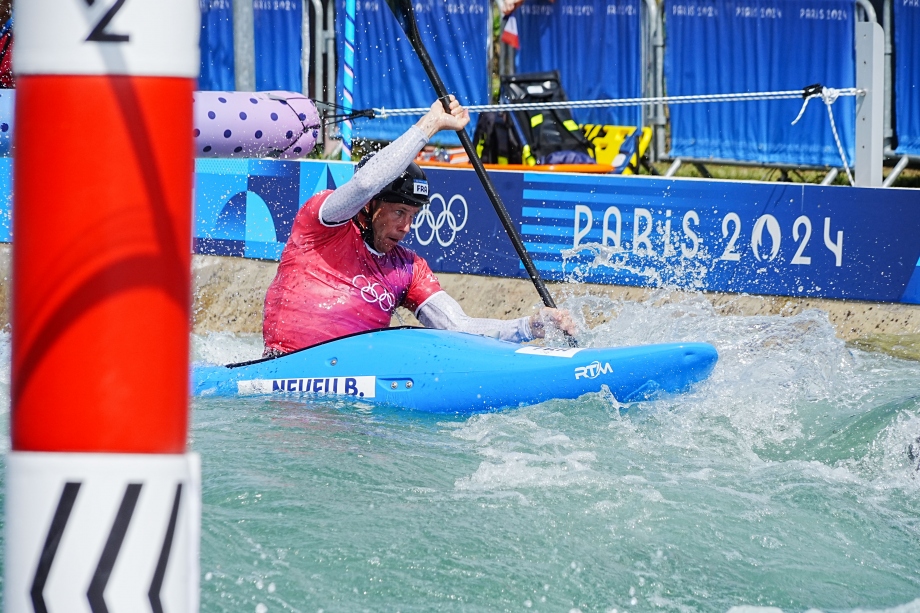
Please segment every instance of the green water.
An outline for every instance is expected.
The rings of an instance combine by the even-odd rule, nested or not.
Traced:
[[[703,298],[665,307],[582,300],[567,306],[617,318],[580,335],[584,345],[617,345],[680,340],[709,340],[720,350],[720,361],[711,379],[686,396],[623,407],[605,393],[479,416],[442,418],[390,408],[368,408],[335,401],[201,400],[193,404],[192,447],[203,461],[202,612],[337,611],[725,611],[738,606],[778,607],[786,611],[920,610],[920,473],[907,450],[920,434],[920,364],[849,348],[836,339],[824,313],[813,311],[791,318],[717,316]],[[196,359],[222,362],[258,355],[258,339],[215,335],[194,338]]]

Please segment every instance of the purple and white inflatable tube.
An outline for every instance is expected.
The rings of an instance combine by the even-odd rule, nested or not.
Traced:
[[[315,146],[321,126],[319,116],[313,101],[299,93],[282,91],[255,92],[197,91],[194,95],[194,128],[195,156],[201,158],[254,158],[295,159],[305,157]]]

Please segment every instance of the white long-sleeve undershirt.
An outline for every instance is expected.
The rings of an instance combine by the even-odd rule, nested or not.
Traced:
[[[364,166],[355,172],[354,176],[330,195],[321,206],[319,213],[321,222],[328,225],[340,224],[350,219],[386,186],[403,173],[419,152],[427,144],[428,139],[424,132],[416,126],[412,126],[409,130],[372,157]]]
[[[507,320],[484,318],[475,318],[468,316],[454,299],[442,290],[434,294],[419,307],[415,314],[418,319],[425,327],[430,328],[461,331],[499,339],[512,342],[526,342],[534,339],[529,317]]]

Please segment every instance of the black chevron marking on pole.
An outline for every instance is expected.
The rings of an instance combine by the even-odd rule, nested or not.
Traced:
[[[160,597],[160,593],[164,579],[167,565],[169,558],[177,522],[182,490],[182,482],[177,485],[171,513],[166,533],[148,595],[153,613],[163,613],[163,609]]]
[[[142,485],[138,483],[130,483],[127,487],[87,592],[87,596],[92,613],[109,613],[104,598],[104,591],[119,553],[136,505]]]
[[[35,613],[47,613],[47,608],[43,596],[43,590],[64,531],[75,502],[78,493],[82,482],[66,482],[61,495],[45,540],[33,580],[30,594]]]

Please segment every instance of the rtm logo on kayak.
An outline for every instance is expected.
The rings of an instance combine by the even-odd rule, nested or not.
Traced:
[[[602,374],[612,373],[613,370],[608,361],[602,365],[599,361],[595,361],[587,366],[577,367],[575,369],[575,379],[586,378],[593,379]]]
[[[376,380],[375,376],[361,376],[357,377],[301,378],[275,379],[260,379],[237,382],[238,394],[243,395],[250,395],[280,393],[300,393],[346,395],[362,398],[374,398]]]

